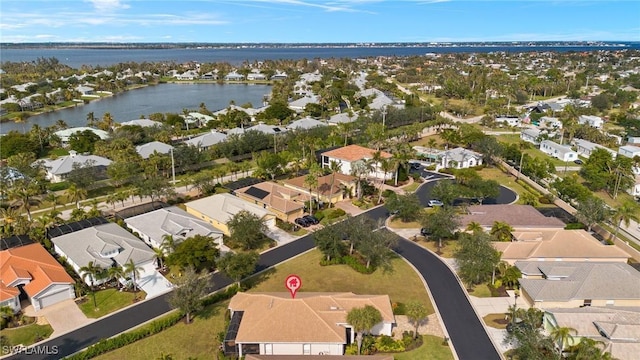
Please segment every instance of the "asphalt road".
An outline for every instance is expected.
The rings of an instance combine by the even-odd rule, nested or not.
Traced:
[[[435,255],[405,239],[399,237],[399,242],[396,251],[415,266],[428,284],[446,327],[453,345],[460,359],[484,359],[491,360],[500,358],[468,299],[452,271]],[[22,359],[34,360],[39,359],[53,360],[70,355],[103,339],[112,337],[168,312],[171,308],[167,301],[168,293],[138,304],[64,335],[43,343],[36,348],[36,352],[58,350],[55,354],[32,353],[28,354],[17,354],[8,358],[13,360]],[[308,235],[264,253],[260,257],[257,270],[262,271],[314,247],[312,236]],[[213,289],[221,289],[232,283],[230,279],[218,273],[212,275]],[[430,199],[429,193],[436,181],[423,184],[416,193],[423,204]],[[385,218],[389,212],[383,207],[377,207],[362,214],[376,220]],[[504,194],[501,188],[501,195],[496,201],[502,203],[509,203],[515,200],[515,195],[506,188]],[[424,172],[425,178],[434,179],[447,177],[441,174]]]

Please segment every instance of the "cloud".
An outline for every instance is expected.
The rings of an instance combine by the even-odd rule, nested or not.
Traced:
[[[242,5],[253,4],[260,4],[276,6],[279,5],[296,6],[301,7],[321,9],[327,12],[369,12],[371,11],[356,8],[355,6],[372,3],[381,2],[378,0],[355,0],[351,1],[345,0],[329,1],[319,2],[296,0],[245,0],[233,2],[237,4],[245,3]]]
[[[87,0],[93,4],[94,8],[99,12],[111,12],[119,10],[128,9],[130,6],[121,2],[120,0]]]

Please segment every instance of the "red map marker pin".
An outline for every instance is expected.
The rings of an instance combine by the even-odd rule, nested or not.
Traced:
[[[286,278],[285,283],[285,287],[290,291],[292,298],[295,298],[295,295],[298,289],[301,287],[302,283],[300,277],[296,275],[290,275]]]

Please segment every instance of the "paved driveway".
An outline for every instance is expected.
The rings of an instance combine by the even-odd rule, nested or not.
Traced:
[[[24,309],[25,315],[29,316],[44,317],[52,327],[54,331],[51,337],[55,337],[93,322],[96,319],[90,319],[85,316],[75,303],[73,299],[69,299],[47,307],[37,312],[35,312],[32,306],[29,306]]]
[[[173,285],[161,274],[156,270],[154,264],[148,264],[143,266],[143,270],[140,272],[140,276],[136,280],[137,285],[147,294],[145,299],[148,299],[168,292],[173,289]]]

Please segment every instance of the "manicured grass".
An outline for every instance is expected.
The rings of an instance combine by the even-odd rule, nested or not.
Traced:
[[[475,285],[471,291],[468,291],[469,295],[470,295],[482,298],[492,297],[491,291],[489,288],[487,283],[482,283],[482,284]]]
[[[411,222],[404,222],[400,219],[394,216],[390,222],[389,221],[389,226],[390,228],[401,229],[420,229],[421,227],[420,223],[419,223],[415,221]]]
[[[507,319],[505,313],[500,313],[502,314],[489,314],[483,317],[483,319],[486,325],[497,329],[506,329],[506,325],[507,325],[509,320]]]
[[[410,193],[415,192],[417,189],[422,183],[420,182],[415,182],[414,180],[414,182],[402,188],[405,192]]]
[[[441,149],[444,147],[445,141],[437,134],[433,135],[431,135],[424,137],[423,137],[416,141],[410,143],[411,146],[421,146],[428,147],[428,142],[429,144],[430,139],[434,139],[436,142],[436,148]]]
[[[96,292],[96,298],[97,310],[94,306],[93,297],[90,293],[86,297],[86,301],[78,306],[86,316],[90,318],[99,318],[112,312],[133,304],[134,296],[134,292],[120,291],[116,289],[107,289]],[[146,294],[144,291],[137,291],[137,299],[141,300],[145,298]]]
[[[500,184],[511,189],[516,192],[520,196],[528,191],[523,186],[516,182],[516,178],[505,173],[500,169],[496,167],[486,167],[477,173],[484,179],[489,180],[494,180]],[[518,199],[518,203],[520,203],[522,199]]]
[[[248,291],[253,292],[281,292],[286,290],[283,284],[286,277],[291,274],[296,274],[300,276],[303,284],[300,291],[313,292],[352,292],[358,294],[388,294],[392,302],[398,302],[407,303],[413,300],[419,300],[428,308],[429,314],[435,313],[423,283],[412,267],[399,257],[393,260],[394,272],[385,274],[381,269],[369,275],[361,274],[346,265],[319,266],[322,255],[320,251],[315,249],[305,254],[281,264],[272,271],[262,274],[257,277],[261,282]]]
[[[523,150],[526,154],[535,158],[548,159],[552,161],[554,165],[559,166],[564,166],[565,162],[558,159],[552,157],[546,154],[537,148],[533,147],[532,148]],[[509,144],[519,144],[521,141],[519,134],[509,134],[507,135],[500,135],[496,136],[497,140],[504,143]],[[574,165],[571,161],[567,164],[570,166]],[[530,145],[534,146],[533,144]]]
[[[206,359],[214,359],[220,342],[216,339],[219,332],[226,331],[225,324],[226,312],[228,305],[227,301],[207,307],[194,318],[191,324],[180,322],[174,326],[160,333],[136,342],[132,344],[97,357],[96,359],[109,360],[118,360],[122,359],[135,360],[157,359],[161,354],[170,355],[175,359],[185,359],[189,358]]]
[[[289,233],[296,237],[303,236],[309,233],[308,232],[308,231],[302,228],[297,229],[296,231]]]
[[[6,336],[9,345],[13,345],[13,346],[21,344],[26,346],[49,337],[54,332],[51,326],[47,324],[45,325],[32,324],[16,328],[4,329],[0,332],[1,336]],[[0,353],[0,355],[5,355],[4,353]],[[3,343],[2,345],[8,345]]]
[[[257,276],[253,281],[259,283],[249,292],[279,292],[286,291],[283,284],[285,278],[290,274],[297,274],[302,278],[303,284],[300,291],[337,292],[349,291],[358,294],[388,294],[393,302],[407,303],[412,300],[420,300],[426,305],[431,315],[434,311],[423,283],[413,269],[403,260],[399,258],[393,260],[394,272],[386,274],[379,270],[369,275],[359,274],[346,265],[335,265],[323,267],[318,264],[323,254],[316,250],[312,250]],[[144,360],[156,358],[162,354],[171,354],[175,358],[190,358],[211,359],[219,344],[216,337],[219,332],[225,331],[225,319],[228,300],[219,304],[212,305],[196,316],[192,324],[186,325],[182,322],[160,333],[96,358],[101,360],[120,359]],[[425,346],[408,353],[408,357],[396,357],[400,359],[451,359],[441,345],[443,339],[432,336],[425,336]],[[405,354],[393,354],[396,356]]]
[[[402,353],[394,353],[393,355],[395,360],[414,360],[418,359],[441,360],[445,360],[454,359],[453,355],[448,345],[444,344],[444,339],[440,337],[429,335],[423,335],[423,345],[420,347],[411,351]]]
[[[441,253],[440,256],[444,258],[454,258],[454,254],[459,248],[457,241],[453,240],[446,240],[448,241],[443,241],[443,245],[441,249]],[[418,236],[417,244],[432,251],[437,253],[437,249],[438,243],[437,241],[427,241],[424,237]]]

